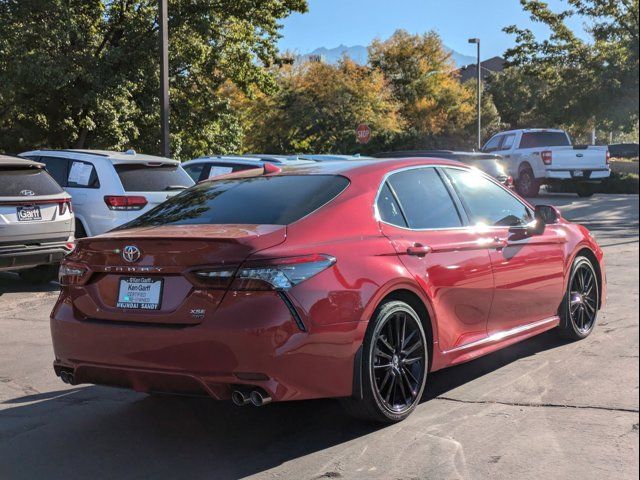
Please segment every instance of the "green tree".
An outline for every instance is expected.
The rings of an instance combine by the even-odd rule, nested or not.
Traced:
[[[386,145],[392,137],[400,132],[403,124],[398,112],[399,106],[390,93],[382,74],[345,58],[337,65],[313,62],[282,68],[278,74],[279,92],[273,96],[262,95],[248,101],[245,117],[247,123],[244,149],[249,151],[313,153],[345,153],[378,151]],[[359,123],[366,123],[372,128],[373,136],[371,144],[363,147],[356,143],[355,130]]]
[[[157,0],[0,0],[0,150],[15,152],[36,147],[67,148],[133,148],[148,152],[159,152],[159,81]],[[277,49],[279,20],[294,12],[306,11],[306,0],[225,0],[211,1],[171,0],[170,5],[170,73],[172,104],[172,138],[175,156],[184,158],[206,153],[232,150],[238,147],[241,137],[241,127],[238,117],[221,91],[230,83],[243,91],[273,91],[275,84],[267,67],[280,62]]]
[[[544,118],[549,125],[580,125],[584,128],[603,127],[611,129],[633,129],[638,120],[638,0],[566,0],[570,8],[555,14],[542,0],[520,0],[523,6],[533,20],[547,25],[551,32],[549,38],[539,40],[530,30],[511,25],[504,30],[516,36],[516,46],[506,52],[508,63],[514,69],[501,78],[506,82],[515,77],[520,79],[520,85],[532,90],[521,111],[508,113],[513,118]],[[581,39],[566,25],[566,20],[575,15],[583,16],[590,38],[586,41]],[[505,89],[506,83],[497,88]]]

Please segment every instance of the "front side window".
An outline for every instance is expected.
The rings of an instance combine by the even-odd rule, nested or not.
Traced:
[[[330,175],[285,175],[272,177],[268,176],[222,180],[203,183],[193,187],[173,197],[120,229],[168,225],[237,224],[264,225],[288,225],[306,216],[324,205],[336,197],[348,186],[349,182],[345,177]]]
[[[530,209],[503,188],[488,179],[481,172],[447,168],[445,169],[469,214],[472,223],[476,225],[514,227],[523,226],[531,222],[533,218]]]
[[[403,213],[409,228],[416,229],[437,229],[454,228],[462,226],[462,222],[455,205],[448,191],[438,173],[434,168],[422,168],[408,170],[391,175],[388,180],[388,184],[398,199]]]

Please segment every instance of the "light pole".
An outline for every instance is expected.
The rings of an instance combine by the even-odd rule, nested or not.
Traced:
[[[168,0],[159,0],[159,25],[160,47],[160,95],[161,117],[161,154],[166,157],[170,157],[170,141],[169,118],[169,79],[168,72],[169,68],[168,49]]]
[[[477,44],[477,146],[478,152],[482,147],[482,135],[481,131],[482,123],[481,112],[482,90],[482,73],[481,75],[482,68],[480,56],[480,38],[472,38],[467,41],[471,44]]]

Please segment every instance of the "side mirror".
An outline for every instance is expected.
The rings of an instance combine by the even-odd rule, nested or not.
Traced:
[[[560,213],[555,207],[547,205],[539,205],[535,207],[534,220],[527,228],[527,232],[531,235],[541,235],[545,232],[546,226],[558,223],[560,217]]]

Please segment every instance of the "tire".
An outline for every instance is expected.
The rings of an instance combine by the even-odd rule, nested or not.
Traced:
[[[516,183],[516,190],[521,196],[526,197],[538,197],[541,185],[538,179],[536,179],[532,170],[530,167],[523,167],[519,172],[518,179]]]
[[[587,257],[579,256],[574,260],[565,296],[560,311],[561,322],[558,328],[559,334],[564,338],[575,341],[587,338],[595,328],[597,320],[598,310],[600,304],[598,276],[592,263]]]
[[[56,279],[58,272],[58,264],[54,265],[44,265],[20,271],[18,273],[21,279],[32,284],[46,284]]]
[[[593,196],[595,192],[594,191],[591,185],[584,183],[578,183],[576,186],[576,192],[580,198],[588,198]]]
[[[426,336],[419,315],[407,304],[400,301],[388,301],[378,306],[368,327],[363,345],[362,364],[362,381],[363,399],[345,399],[344,404],[349,413],[359,418],[369,421],[388,424],[402,421],[410,415],[419,403],[424,391],[428,372],[429,352]],[[382,361],[389,361],[384,365]]]
[[[85,229],[83,225],[80,221],[76,219],[75,224],[75,238],[77,239],[84,238],[88,237]]]

